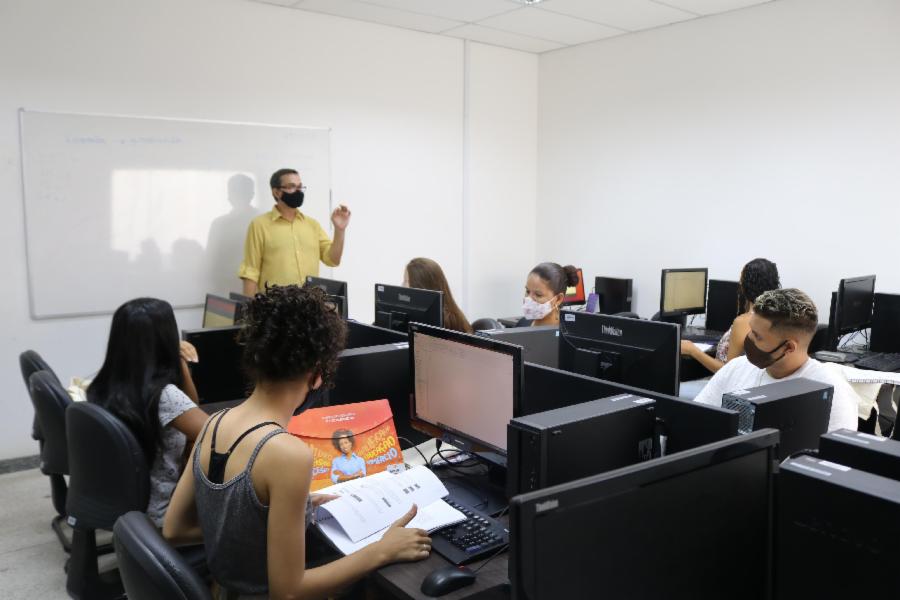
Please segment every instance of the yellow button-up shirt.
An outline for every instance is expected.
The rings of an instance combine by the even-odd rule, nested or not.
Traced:
[[[257,282],[260,291],[264,291],[266,284],[273,285],[304,284],[307,276],[318,276],[320,260],[328,266],[336,266],[329,256],[332,241],[317,220],[298,211],[294,219],[290,222],[283,217],[276,206],[270,212],[256,217],[249,225],[245,242],[244,257],[238,273],[240,278]]]

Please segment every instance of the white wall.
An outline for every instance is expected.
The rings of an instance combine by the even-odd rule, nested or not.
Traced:
[[[469,186],[465,248],[468,271],[468,317],[472,320],[483,317],[516,315],[521,312],[522,291],[527,274],[535,264],[535,219],[537,188],[537,82],[537,56],[474,43],[469,46],[468,99],[467,117],[469,136],[467,168]]]
[[[335,202],[346,202],[354,212],[344,262],[333,275],[350,282],[351,316],[372,319],[372,286],[376,281],[400,283],[404,263],[414,255],[427,255],[442,263],[453,288],[463,295],[463,162],[465,138],[464,43],[458,40],[239,0],[157,0],[153,2],[88,0],[7,0],[0,5],[0,188],[5,217],[0,222],[0,247],[6,266],[0,310],[5,319],[0,332],[0,374],[9,387],[0,401],[0,459],[36,453],[36,447],[29,437],[32,411],[18,372],[17,354],[28,347],[40,351],[62,378],[93,373],[102,361],[109,317],[31,321],[28,314],[17,112],[20,107],[58,111],[141,115],[332,127],[332,177]],[[506,108],[491,101],[491,95],[508,71],[516,72],[515,89],[528,95],[524,105],[536,106],[536,57],[518,52],[474,51],[470,58],[477,82],[468,101],[475,128],[491,122],[492,110],[506,123]],[[536,170],[534,151],[517,147],[529,138],[491,139],[508,131],[502,127],[472,134],[476,154],[488,146],[499,154],[498,173],[520,168],[531,176]],[[480,189],[504,187],[476,169],[469,192],[490,212],[494,194],[482,194]],[[484,281],[507,275],[501,264],[480,264],[474,271]],[[508,236],[507,247],[529,244],[534,231],[507,234],[496,229],[494,238]],[[198,326],[199,311],[178,311],[179,326]],[[482,313],[479,295],[467,309],[472,314]],[[534,194],[525,192],[524,205],[534,205]],[[77,230],[67,243],[77,243]]]
[[[708,266],[713,278],[736,279],[744,262],[761,255],[777,262],[784,284],[809,291],[827,320],[828,296],[841,277],[877,273],[877,290],[900,293],[896,243],[900,208],[900,86],[900,3],[893,0],[778,0],[761,6],[541,55],[539,77],[539,188],[537,248],[540,257],[584,265],[586,274],[634,277],[637,311],[646,318],[659,308],[659,268]]]

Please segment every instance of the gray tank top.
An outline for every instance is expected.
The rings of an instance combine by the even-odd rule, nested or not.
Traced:
[[[200,463],[200,449],[210,423],[215,419],[215,415],[206,424],[194,452],[193,467],[196,506],[204,541],[208,566],[215,580],[231,594],[255,595],[268,593],[267,563],[267,526],[269,507],[261,503],[255,492],[250,473],[258,453],[268,440],[287,431],[281,428],[268,432],[256,445],[246,466],[238,475],[223,483],[213,483],[204,472]],[[307,496],[306,514],[308,523],[312,513],[310,500]]]

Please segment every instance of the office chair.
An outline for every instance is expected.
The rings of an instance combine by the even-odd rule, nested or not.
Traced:
[[[213,600],[208,586],[182,555],[166,542],[146,514],[134,510],[119,517],[114,526],[114,541],[119,568],[128,600],[155,600],[161,598],[175,598],[183,600]]]
[[[111,530],[117,518],[133,510],[145,511],[149,500],[150,485],[148,469],[143,451],[135,437],[125,424],[100,406],[86,402],[71,403],[66,411],[66,426],[70,477],[66,508],[69,523],[73,530],[71,557],[68,569],[66,588],[71,597],[95,600],[116,598],[122,595],[122,586],[116,571],[99,574],[96,529]]]
[[[481,318],[471,323],[473,330],[477,331],[481,331],[499,329],[504,329],[504,327],[497,319],[493,318]]]
[[[64,476],[69,474],[66,428],[66,409],[72,402],[67,392],[62,388],[60,383],[51,372],[42,370],[31,374],[28,381],[29,392],[35,411],[35,415],[44,439],[41,445],[40,460],[40,471],[50,478],[52,503],[58,515],[51,520],[51,526],[66,552],[71,552],[71,542],[64,533],[62,524],[66,517],[67,484]]]
[[[26,350],[19,355],[19,360],[20,368],[26,389],[29,389],[29,380],[32,374],[38,371],[47,371],[59,383],[59,379],[50,367],[36,351],[30,350]],[[32,438],[40,443],[44,442],[37,414],[35,414],[33,421],[32,434]]]

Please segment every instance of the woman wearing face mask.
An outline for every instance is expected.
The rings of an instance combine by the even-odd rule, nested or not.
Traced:
[[[717,372],[729,361],[745,353],[744,342],[749,331],[750,311],[756,298],[765,292],[781,288],[776,264],[764,258],[757,258],[744,265],[740,275],[737,301],[739,314],[734,320],[732,325],[719,341],[715,356],[709,356],[691,341],[685,340],[681,341],[681,353],[696,360],[713,373]]]
[[[314,507],[335,497],[310,494],[314,453],[301,439],[288,434],[285,428],[295,411],[306,403],[308,393],[333,379],[347,327],[327,304],[325,292],[315,287],[301,288],[294,286],[274,286],[248,303],[240,336],[244,349],[243,367],[256,384],[252,395],[237,407],[217,413],[208,420],[192,452],[191,463],[179,481],[165,519],[163,535],[175,543],[203,541],[210,573],[222,589],[221,598],[317,598],[332,596],[356,580],[389,563],[425,559],[430,554],[431,540],[423,530],[404,528],[417,512],[415,506],[389,529],[381,540],[324,566],[305,569],[305,531]]]
[[[577,285],[578,281],[577,267],[570,265],[564,267],[556,263],[545,262],[538,265],[529,273],[525,286],[525,297],[523,303],[523,318],[517,323],[517,327],[551,325],[559,325],[559,309],[568,287]]]

